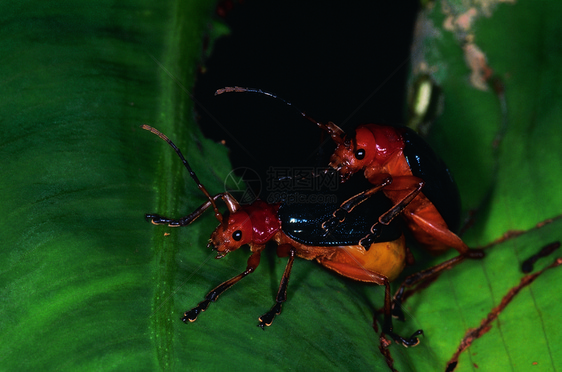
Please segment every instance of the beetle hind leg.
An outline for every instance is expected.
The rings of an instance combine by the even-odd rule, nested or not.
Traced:
[[[439,264],[411,275],[406,278],[395,293],[392,303],[392,313],[394,317],[404,321],[404,314],[402,310],[402,303],[405,299],[405,289],[410,288],[437,277],[443,271],[451,268],[464,261],[467,256],[459,255]]]
[[[418,330],[413,333],[409,338],[402,337],[393,331],[392,318],[392,303],[390,291],[390,285],[387,280],[384,284],[385,286],[385,299],[384,314],[383,329],[383,333],[391,337],[398,343],[402,344],[405,347],[411,347],[419,345],[419,340],[417,336],[423,335],[423,330]]]

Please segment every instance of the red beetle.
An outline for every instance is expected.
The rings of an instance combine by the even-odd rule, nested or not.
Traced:
[[[382,182],[380,187],[362,193],[344,202],[341,207],[349,214],[347,219],[341,219],[328,236],[324,234],[321,225],[332,218],[333,212],[340,205],[289,205],[281,203],[269,204],[260,200],[248,205],[241,205],[227,192],[211,196],[199,180],[177,147],[164,134],[147,125],[141,127],[150,131],[171,145],[181,159],[199,188],[209,199],[192,213],[180,219],[172,219],[154,214],[147,214],[146,219],[156,225],[162,224],[174,227],[189,225],[211,207],[220,224],[212,234],[208,244],[218,252],[216,258],[221,258],[244,245],[249,245],[251,252],[246,268],[242,273],[222,283],[209,292],[203,301],[183,315],[182,320],[191,322],[224,292],[258,267],[262,251],[271,240],[277,242],[277,256],[289,258],[280,283],[275,305],[259,318],[259,327],[269,326],[282,309],[282,305],[286,300],[289,277],[295,257],[316,261],[325,267],[351,279],[385,286],[385,298],[383,332],[405,346],[415,346],[419,341],[417,336],[423,333],[420,329],[408,338],[404,338],[393,332],[391,311],[392,299],[389,283],[401,273],[405,265],[407,252],[401,228],[392,221],[416,196],[412,193],[395,206],[384,198],[388,205],[377,202],[376,207],[363,202],[378,194],[379,189],[390,183],[390,179]],[[229,211],[223,215],[219,212],[216,202],[222,198]]]
[[[325,124],[319,122],[297,109],[301,115],[317,125],[328,133],[337,146],[328,164],[339,173],[341,182],[345,182],[355,173],[362,172],[367,180],[377,189],[382,188],[383,193],[396,204],[413,195],[417,195],[402,213],[409,229],[418,242],[437,255],[451,247],[456,249],[463,257],[483,258],[482,250],[470,249],[453,231],[458,228],[460,213],[460,199],[457,187],[446,165],[435,153],[427,143],[412,130],[408,128],[374,124],[365,124],[357,127],[354,134],[349,135],[332,122]],[[252,88],[226,87],[216,91],[215,95],[231,92],[246,92],[263,94],[278,99],[291,106],[296,106],[272,93]],[[391,183],[386,182],[390,177]]]

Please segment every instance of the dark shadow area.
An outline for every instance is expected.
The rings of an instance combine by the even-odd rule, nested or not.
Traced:
[[[269,166],[326,166],[331,147],[318,159],[318,149],[323,140],[321,131],[312,123],[302,118],[296,110],[275,99],[250,93],[230,93],[215,97],[214,90],[226,86],[253,87],[271,91],[291,102],[319,121],[333,121],[345,130],[351,130],[361,123],[372,122],[399,124],[404,122],[405,89],[409,63],[409,54],[415,16],[418,9],[417,1],[393,2],[376,2],[354,1],[343,3],[319,1],[268,1],[244,0],[227,13],[225,21],[232,30],[231,35],[218,40],[212,55],[205,63],[205,72],[199,76],[195,90],[196,99],[213,117],[198,109],[200,125],[205,135],[217,141],[225,140],[234,168],[247,167],[256,170],[263,179]]]

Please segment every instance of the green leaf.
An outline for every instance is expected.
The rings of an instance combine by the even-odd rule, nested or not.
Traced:
[[[474,210],[474,223],[463,237],[470,246],[491,246],[484,260],[465,263],[441,276],[429,289],[413,297],[408,304],[416,321],[427,332],[422,346],[431,349],[416,361],[414,370],[428,370],[427,359],[433,358],[438,370],[444,370],[469,329],[478,327],[492,310],[524,276],[520,269],[522,262],[549,243],[560,240],[562,201],[562,189],[556,186],[562,179],[561,158],[560,105],[562,76],[559,67],[562,60],[559,19],[562,9],[557,1],[525,2],[501,4],[491,1],[473,5],[456,2],[438,2],[423,11],[419,18],[413,60],[414,77],[428,74],[443,91],[442,111],[432,127],[430,141],[450,166],[459,186],[466,210]],[[540,370],[557,370],[562,364],[561,355],[558,350],[560,327],[555,320],[560,317],[559,298],[552,286],[562,275],[559,269],[551,269],[520,291],[491,324],[491,329],[460,354],[456,371],[481,369],[527,371],[537,364]],[[546,267],[560,252],[543,259],[535,265],[536,270]],[[399,370],[409,370],[404,365],[396,364]]]
[[[181,146],[190,138],[206,144],[193,123],[192,104],[187,92],[179,87],[156,63],[161,62],[182,84],[190,89],[202,50],[202,40],[214,9],[214,1],[169,2],[139,1],[131,2],[3,2],[1,39],[2,135],[0,150],[3,161],[0,187],[3,197],[1,230],[2,242],[0,285],[2,291],[0,364],[7,370],[62,370],[155,369],[176,363],[171,321],[165,323],[155,316],[158,297],[173,285],[170,279],[179,272],[173,257],[179,246],[170,243],[165,252],[151,245],[152,228],[143,219],[143,214],[169,203],[177,203],[177,188],[184,188],[185,180],[178,176],[182,170],[172,154],[164,153],[151,134],[139,128],[142,123],[150,123],[178,138]],[[224,173],[228,163],[225,150],[211,143],[218,157],[217,164],[201,172],[202,179],[218,178],[213,172]],[[163,196],[156,202],[156,188],[158,184]],[[169,182],[157,178],[159,168]],[[169,307],[159,312],[171,318]],[[194,145],[188,153],[202,154]]]
[[[2,92],[1,181],[2,202],[0,287],[2,291],[0,364],[7,370],[159,370],[387,370],[387,363],[378,350],[379,336],[371,329],[373,310],[382,306],[383,289],[346,280],[312,262],[296,260],[284,313],[264,332],[257,327],[257,318],[272,306],[286,259],[276,258],[274,250],[265,254],[259,269],[226,293],[191,325],[178,320],[214,286],[244,270],[248,254],[242,250],[217,261],[205,246],[217,222],[210,212],[188,227],[180,229],[149,225],[143,218],[146,212],[181,217],[206,201],[170,148],[154,135],[139,128],[145,123],[160,129],[180,147],[211,194],[222,192],[230,168],[226,148],[203,138],[198,130],[189,93],[203,54],[203,37],[225,32],[211,20],[215,4],[211,1],[90,3],[75,1],[50,2],[5,2],[1,7]],[[510,230],[524,230],[522,234],[490,249],[485,260],[467,262],[441,276],[433,285],[406,301],[407,323],[396,323],[396,331],[406,335],[421,327],[425,332],[420,346],[409,350],[393,344],[389,349],[398,370],[443,370],[467,329],[476,326],[520,279],[519,264],[544,244],[559,239],[560,219],[535,230],[535,224],[561,214],[559,133],[560,57],[556,1],[540,4],[501,4],[474,25],[478,45],[486,54],[491,67],[504,84],[509,124],[497,153],[490,145],[502,120],[497,94],[472,88],[458,37],[441,29],[439,37],[423,39],[435,45],[439,60],[428,61],[430,66],[441,64],[434,77],[445,93],[445,108],[432,130],[432,141],[456,174],[467,210],[479,206],[476,225],[464,236],[471,246],[488,244]],[[472,368],[528,370],[534,361],[543,369],[560,368],[558,306],[550,284],[560,278],[560,270],[552,268],[519,293],[488,332],[459,357],[459,371]],[[437,28],[445,18],[439,4],[425,15]],[[515,27],[523,19],[534,27]],[[536,264],[542,268],[550,258]]]

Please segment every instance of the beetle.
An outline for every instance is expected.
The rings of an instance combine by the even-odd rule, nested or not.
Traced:
[[[363,172],[364,177],[373,185],[372,190],[380,190],[398,206],[404,200],[413,198],[401,214],[409,230],[418,243],[434,254],[439,254],[451,248],[456,249],[460,255],[424,271],[414,274],[406,279],[396,292],[393,302],[393,315],[403,320],[404,316],[401,307],[402,298],[405,288],[413,286],[461,262],[466,258],[479,259],[485,257],[482,249],[470,249],[455,232],[460,226],[460,196],[455,182],[447,166],[426,142],[415,132],[407,127],[376,124],[363,124],[358,126],[352,134],[346,134],[342,129],[332,122],[325,124],[314,119],[291,103],[273,93],[255,88],[245,88],[236,86],[218,89],[214,95],[226,93],[255,93],[275,98],[296,109],[301,115],[329,134],[336,146],[328,165],[339,173],[340,183],[345,183],[356,173]],[[322,224],[323,228],[328,231],[345,219],[348,210],[343,205],[332,213],[335,218]]]
[[[456,184],[447,166],[425,141],[410,128],[377,124],[363,124],[358,126],[353,134],[346,134],[342,129],[332,122],[326,124],[318,122],[289,102],[272,93],[254,88],[226,87],[216,90],[215,95],[233,92],[245,92],[256,93],[272,97],[294,107],[304,117],[328,133],[337,146],[330,158],[329,166],[339,173],[341,183],[348,181],[353,174],[363,172],[365,178],[377,189],[381,189],[388,198],[397,204],[411,195],[416,195],[412,202],[407,206],[402,215],[408,227],[415,239],[432,253],[439,254],[452,247],[464,257],[475,258],[483,258],[483,250],[471,249],[453,231],[458,229],[460,222],[460,198]],[[382,185],[390,177],[392,182]]]
[[[208,200],[188,216],[178,219],[173,219],[154,214],[147,214],[145,218],[154,224],[175,227],[190,225],[208,209],[212,207],[219,225],[211,235],[208,245],[218,252],[216,258],[221,258],[245,245],[250,247],[251,254],[243,272],[212,289],[198,305],[185,313],[181,319],[185,322],[192,322],[227,290],[243,278],[256,270],[260,262],[261,254],[269,241],[277,242],[277,253],[279,257],[289,257],[273,307],[259,318],[259,327],[269,326],[280,312],[287,297],[287,286],[295,257],[316,261],[327,268],[354,280],[381,285],[385,287],[383,332],[406,347],[418,345],[421,329],[415,332],[408,338],[404,338],[395,333],[392,326],[390,282],[397,278],[405,266],[407,250],[399,219],[394,220],[416,196],[410,195],[395,206],[377,191],[390,182],[390,178],[381,183],[381,187],[364,191],[341,204],[309,204],[267,203],[259,199],[248,205],[240,205],[230,193],[226,192],[211,196],[201,183],[181,152],[170,139],[153,127],[144,124],[142,128],[156,134],[174,149],[200,190]],[[335,218],[334,211],[338,208],[344,208],[348,214],[327,235],[322,226],[325,222]],[[226,204],[228,212],[223,214],[219,212],[217,205],[219,198]]]

